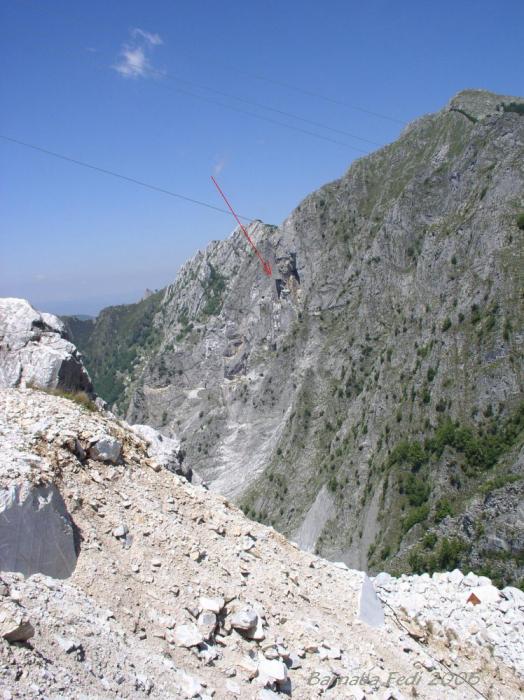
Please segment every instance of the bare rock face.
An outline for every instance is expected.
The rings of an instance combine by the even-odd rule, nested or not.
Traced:
[[[92,385],[88,374],[82,363],[81,355],[70,341],[66,339],[64,325],[55,315],[37,312],[26,300],[14,298],[1,298],[0,303],[0,387],[15,387],[29,384],[41,388],[92,392]]]
[[[27,576],[38,573],[61,579],[69,577],[75,568],[77,558],[76,554],[73,527],[64,502],[56,485],[34,486],[27,482],[13,484],[0,492],[0,570],[20,572]]]

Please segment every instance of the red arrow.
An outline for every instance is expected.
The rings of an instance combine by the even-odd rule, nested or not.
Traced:
[[[270,276],[272,275],[272,271],[270,263],[264,259],[255,245],[251,239],[246,229],[235,212],[227,198],[213,176],[211,178],[217,189],[224,200],[239,225],[247,240],[260,260],[263,269],[266,275]]]

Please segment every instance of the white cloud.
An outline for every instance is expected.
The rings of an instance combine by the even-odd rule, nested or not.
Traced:
[[[226,164],[226,158],[222,156],[218,157],[218,155],[215,159],[215,162],[213,166],[213,174],[216,176],[220,175],[220,174],[223,170]]]
[[[131,33],[134,38],[140,37],[150,44],[154,46],[163,44],[163,40],[161,38],[157,33],[153,34],[145,31],[139,28],[134,28]]]
[[[120,50],[119,61],[111,67],[122,76],[126,78],[132,78],[145,77],[158,75],[162,72],[153,68],[149,56],[153,48],[164,43],[159,35],[150,33],[136,27],[130,31],[131,37],[131,41],[125,42]]]
[[[123,76],[126,77],[142,77],[146,75],[150,69],[149,63],[145,56],[143,49],[139,48],[134,49],[126,48],[121,51],[121,61],[114,66],[115,70]]]

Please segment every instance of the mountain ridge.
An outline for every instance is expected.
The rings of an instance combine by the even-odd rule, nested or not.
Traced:
[[[365,569],[414,570],[426,563],[474,561],[503,582],[524,579],[522,520],[509,518],[508,507],[520,509],[523,502],[521,408],[522,298],[519,294],[523,254],[518,215],[524,209],[523,116],[508,105],[523,105],[523,99],[470,90],[457,94],[440,113],[424,116],[406,126],[398,140],[353,163],[345,175],[307,196],[279,227],[259,223],[252,236],[275,273],[266,279],[237,229],[228,240],[211,243],[182,267],[174,283],[149,299],[120,311],[104,311],[95,335],[80,346],[97,387],[97,373],[91,354],[109,378],[118,376],[118,389],[112,396],[129,422],[147,423],[181,439],[192,463],[211,483],[211,487],[233,496],[251,517],[273,525],[308,549]],[[116,362],[112,339],[123,338]],[[118,322],[118,313],[133,318]],[[488,530],[479,534],[484,517]]]

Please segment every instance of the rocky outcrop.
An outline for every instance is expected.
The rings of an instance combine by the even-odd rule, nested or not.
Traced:
[[[522,497],[522,399],[524,384],[520,359],[523,350],[521,276],[524,237],[517,223],[524,206],[524,117],[499,105],[523,100],[469,89],[456,96],[443,110],[410,123],[395,142],[354,163],[344,176],[308,196],[279,227],[254,223],[249,231],[274,273],[269,279],[249,251],[239,229],[226,241],[214,242],[184,265],[175,281],[153,300],[156,306],[107,309],[95,325],[87,354],[99,366],[118,365],[116,407],[129,422],[146,423],[180,440],[192,465],[214,488],[241,503],[246,513],[324,555],[365,569],[400,571],[432,570],[451,547],[456,557],[446,565],[476,566],[503,584],[524,579],[521,539],[515,534]],[[135,338],[131,364],[128,343],[124,343],[116,361],[109,337]],[[509,547],[501,558],[489,543],[502,537]],[[456,529],[449,519],[468,514],[474,520]]]
[[[498,590],[489,580],[469,574],[393,577],[383,574],[370,581],[363,573],[300,550],[271,528],[249,520],[224,497],[214,494],[161,467],[147,452],[147,443],[124,423],[103,412],[90,412],[68,399],[29,389],[0,389],[0,487],[22,480],[58,489],[79,533],[79,553],[76,567],[67,581],[37,573],[26,578],[18,572],[0,571],[0,692],[11,698],[41,697],[154,698],[236,698],[259,700],[289,697],[303,700],[378,697],[390,700],[410,696],[467,700],[480,697],[521,698],[524,673],[522,593],[513,589]],[[116,463],[111,452],[90,453],[95,438],[100,443],[111,438],[121,447]],[[58,530],[46,530],[41,536],[60,539]],[[474,593],[480,603],[467,602]]]
[[[132,430],[147,443],[147,452],[148,456],[155,460],[161,467],[173,472],[179,474],[192,481],[194,475],[190,466],[184,462],[185,453],[182,449],[179,441],[164,435],[150,426],[137,424],[130,426]]]
[[[13,298],[1,298],[0,303],[0,387],[12,387],[30,385],[46,389],[59,389],[65,391],[79,391],[92,392],[92,385],[79,353],[73,344],[66,339],[63,323],[53,314],[37,312],[26,300]]]

